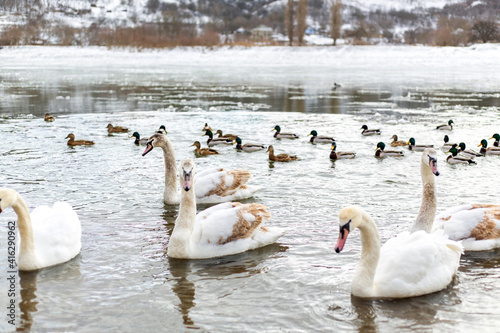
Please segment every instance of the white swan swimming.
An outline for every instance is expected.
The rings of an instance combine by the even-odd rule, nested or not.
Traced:
[[[178,219],[176,219],[174,228],[168,244],[167,253],[168,257],[183,259],[203,259],[235,254],[265,246],[273,243],[284,233],[282,229],[274,227],[264,227],[263,224],[270,218],[271,214],[265,206],[256,203],[242,204],[235,202],[227,202],[216,205],[196,214],[196,203],[195,186],[199,185],[193,181],[195,173],[195,163],[190,159],[186,159],[181,162],[180,178],[181,188],[181,200]]]
[[[340,228],[339,238],[335,251],[340,252],[344,246],[348,233],[357,227],[361,230],[362,246],[361,258],[352,283],[352,292],[355,296],[371,298],[402,298],[422,295],[438,291],[445,288],[451,281],[458,269],[463,247],[461,243],[449,239],[442,230],[431,233],[436,212],[435,177],[439,175],[437,167],[437,151],[432,148],[426,148],[422,154],[420,163],[423,188],[423,193],[419,213],[412,227],[410,232],[404,232],[387,241],[381,249],[379,236],[375,223],[365,211],[357,207],[349,207],[342,210],[339,216]]]
[[[24,201],[20,195],[14,190],[5,188],[0,188],[0,213],[9,207],[12,207],[18,217],[17,223],[20,235],[16,240],[16,260],[20,271],[30,271],[61,264],[75,257],[81,251],[81,225],[77,215],[70,205],[64,202],[56,202],[52,208],[45,206],[40,206],[34,209],[30,214]]]
[[[202,171],[198,174],[196,180],[197,185],[196,190],[196,195],[198,203],[217,203],[234,200],[240,200],[252,197],[254,193],[261,188],[257,186],[245,185],[251,177],[250,171],[243,169],[225,170],[221,168],[213,168]],[[153,148],[158,147],[162,148],[164,157],[165,169],[164,203],[169,204],[180,204],[180,198],[177,186],[177,171],[175,153],[171,142],[165,134],[157,133],[150,137],[145,150],[142,155],[143,156],[150,152]]]
[[[365,298],[404,298],[418,296],[439,291],[447,287],[452,280],[457,271],[461,254],[463,250],[461,244],[447,239],[442,232],[438,233],[427,233],[421,230],[412,233],[404,232],[386,242],[381,249],[380,240],[377,228],[372,218],[360,207],[351,206],[342,209],[339,215],[340,233],[335,249],[338,254],[344,247],[348,234],[356,228],[360,229],[362,246],[361,257],[352,280],[351,291],[354,296]]]

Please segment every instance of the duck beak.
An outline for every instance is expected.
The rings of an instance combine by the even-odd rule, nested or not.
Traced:
[[[481,142],[477,147],[478,147],[482,146]]]
[[[146,145],[146,148],[142,154],[142,156],[144,156],[148,153],[154,148],[152,144],[152,141],[148,141]]]
[[[190,190],[192,186],[192,176],[191,178],[192,173],[190,171],[189,173],[184,170],[183,171],[183,182],[182,187],[186,192]]]
[[[339,233],[339,237],[337,243],[335,247],[335,251],[336,253],[340,253],[342,251],[348,236],[350,227],[350,222],[344,225],[345,226],[340,227]]]

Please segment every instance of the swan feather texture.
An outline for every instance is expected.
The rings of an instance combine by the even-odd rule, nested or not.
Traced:
[[[23,199],[15,190],[3,188],[0,191],[0,212],[11,206],[18,216],[18,228],[19,232],[16,241],[16,248],[20,250],[16,252],[16,260],[20,271],[29,271],[36,270],[60,264],[68,261],[77,256],[81,249],[81,225],[77,214],[69,204],[64,202],[57,202],[51,207],[43,205],[36,208],[30,214]]]
[[[337,253],[342,251],[349,232],[356,228],[360,229],[362,246],[361,258],[355,272],[352,282],[351,291],[354,296],[365,298],[381,298],[385,299],[414,297],[439,291],[447,287],[452,280],[458,269],[460,256],[463,251],[461,244],[450,240],[443,232],[430,234],[421,229],[413,233],[404,232],[389,240],[380,249],[380,240],[377,228],[372,218],[360,207],[352,206],[342,209],[339,215],[340,230],[339,239],[335,248]]]
[[[198,184],[191,181],[192,177],[195,172],[195,166],[193,160],[187,159],[181,162],[180,180],[182,188],[180,211],[170,238],[167,250],[167,255],[174,258],[185,259],[203,259],[236,254],[274,243],[284,233],[282,229],[273,227],[264,227],[263,224],[270,218],[271,214],[265,206],[256,203],[246,204],[227,202],[216,205],[196,214],[196,201],[195,188]]]
[[[217,168],[211,168],[197,174],[196,182],[199,183],[197,192],[200,196],[196,197],[199,203],[217,203],[234,200],[240,200],[250,197],[261,188],[257,186],[245,185],[250,177],[250,172],[244,169],[228,170]],[[161,133],[157,133],[150,137],[142,156],[144,156],[156,147],[162,148],[164,157],[165,171],[164,203],[168,204],[179,204],[180,200],[177,184],[177,169],[174,150],[171,142],[167,136]]]
[[[453,240],[461,240],[464,247],[465,251],[486,251],[500,247],[500,205],[478,204],[468,204],[451,207],[437,216],[434,222],[434,230],[442,230]]]

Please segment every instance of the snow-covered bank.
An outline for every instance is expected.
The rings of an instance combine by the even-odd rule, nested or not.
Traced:
[[[399,46],[388,45],[382,46],[301,47],[255,47],[251,48],[233,47],[224,47],[212,49],[200,48],[183,48],[155,50],[109,49],[102,47],[13,47],[0,50],[0,69],[3,73],[27,70],[34,75],[39,71],[56,70],[76,75],[90,71],[138,73],[172,76],[181,79],[245,82],[249,80],[253,82],[296,82],[306,84],[326,80],[359,84],[379,84],[384,82],[426,87],[431,86],[444,86],[448,88],[465,88],[477,90],[500,90],[500,44],[479,44],[468,47],[459,48],[447,47]]]

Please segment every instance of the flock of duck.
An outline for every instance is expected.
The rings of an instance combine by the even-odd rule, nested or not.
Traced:
[[[436,205],[435,177],[439,175],[437,153],[433,146],[415,145],[415,140],[399,141],[395,134],[391,146],[406,146],[411,150],[423,152],[420,160],[423,189],[420,210],[412,228],[390,239],[381,248],[379,234],[375,223],[368,213],[358,206],[344,207],[339,214],[339,235],[335,250],[338,254],[343,250],[348,236],[357,227],[360,231],[362,246],[361,257],[352,281],[351,290],[353,295],[366,298],[406,298],[432,293],[446,288],[452,280],[458,269],[463,251],[484,251],[500,247],[500,205],[474,204],[453,207],[436,216]],[[256,203],[242,204],[234,201],[252,197],[259,187],[247,184],[252,175],[245,169],[226,170],[220,167],[197,171],[194,161],[188,158],[181,161],[178,172],[174,148],[163,125],[151,137],[144,139],[134,131],[135,143],[146,145],[142,157],[148,154],[155,148],[160,148],[163,153],[165,168],[164,202],[169,205],[180,205],[177,219],[168,244],[167,255],[174,258],[187,259],[202,259],[236,254],[274,243],[285,233],[283,229],[264,225],[272,214],[266,206]],[[75,257],[81,251],[81,226],[77,214],[68,203],[56,202],[53,207],[43,206],[37,207],[30,214],[21,195],[13,189],[0,188],[0,213],[11,206],[18,216],[19,242],[16,260],[19,270],[32,271],[63,263]],[[199,141],[193,143],[197,157],[219,154],[212,146],[236,144],[237,149],[248,152],[267,150],[271,161],[289,162],[299,158],[294,155],[284,154],[274,155],[274,147],[255,143],[243,144],[239,136],[216,131],[218,137],[214,138],[213,131],[206,123],[203,130],[208,137],[207,148],[202,148]],[[463,143],[453,144],[446,135],[444,149],[452,154],[446,159],[450,163],[466,160],[470,163],[478,155],[500,154],[500,135],[494,134],[494,146],[487,149],[487,140],[481,140],[481,152],[468,151]],[[354,158],[355,152],[337,152],[335,139],[320,135],[313,129],[310,142],[331,144],[331,159]],[[387,151],[383,142],[378,142],[375,157],[404,156],[404,151]],[[276,139],[297,139],[297,134],[282,132],[278,124],[274,129]],[[68,145],[91,145],[95,143],[88,140],[76,140],[73,133],[67,135]],[[127,133],[129,129],[108,124],[108,133]],[[380,129],[370,129],[364,124],[361,135],[380,135]],[[197,214],[197,203],[215,204]],[[438,126],[437,130],[453,130],[453,123],[451,119],[446,125]]]

